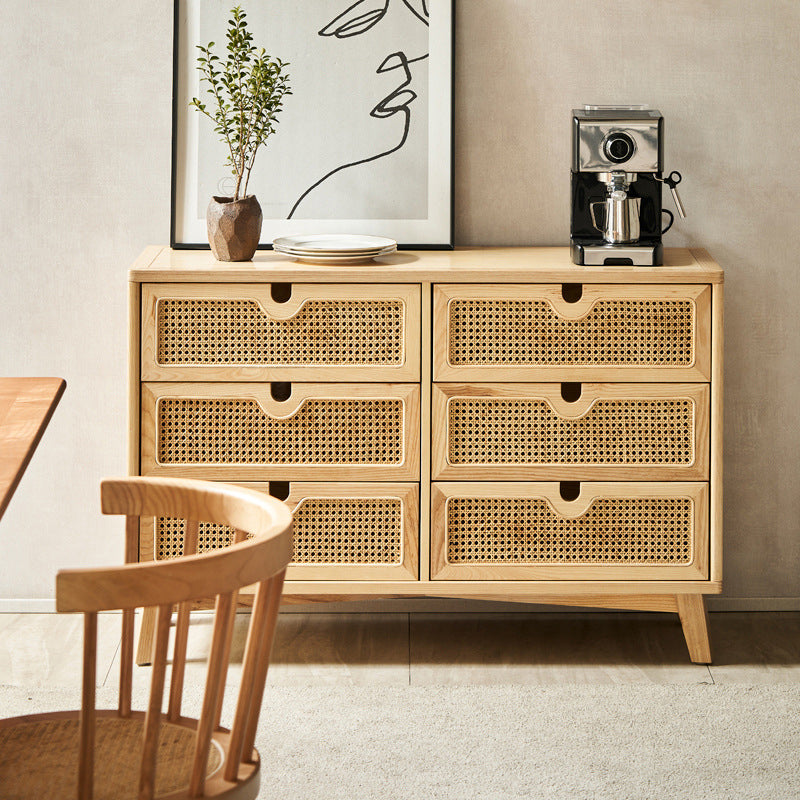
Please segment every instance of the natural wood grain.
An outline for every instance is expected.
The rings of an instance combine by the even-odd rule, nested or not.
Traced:
[[[271,299],[271,283],[251,284],[176,284],[147,284],[142,287],[142,348],[141,379],[148,381],[213,381],[380,382],[412,382],[420,380],[420,288],[415,285],[293,284],[291,297],[286,303],[277,303]],[[310,364],[283,365],[279,363],[199,365],[187,364],[174,365],[159,363],[157,319],[158,303],[168,299],[212,300],[217,301],[245,300],[255,303],[266,317],[273,320],[286,320],[295,317],[310,301],[399,302],[403,308],[403,327],[401,340],[392,343],[402,352],[402,362],[396,365],[347,363],[330,365]],[[337,319],[333,316],[329,321],[323,318],[310,328],[310,335],[321,337],[336,335]],[[187,338],[201,338],[207,334],[202,324],[197,330],[187,329]],[[226,329],[236,338],[235,321],[226,320]],[[237,334],[240,341],[248,335],[245,330]]]
[[[593,381],[639,381],[684,382],[708,381],[710,377],[710,287],[689,285],[585,285],[579,302],[568,303],[562,299],[562,287],[558,285],[534,284],[523,286],[493,284],[483,285],[444,284],[434,287],[433,377],[435,381],[549,381],[570,382]],[[575,320],[586,316],[600,300],[690,301],[694,308],[692,363],[685,366],[660,365],[574,365],[567,362],[535,365],[519,364],[510,353],[506,364],[501,359],[501,353],[496,356],[497,363],[472,365],[453,364],[450,359],[451,337],[449,321],[449,305],[453,300],[500,301],[540,301],[546,303],[560,319]],[[524,340],[529,334],[521,321],[518,336]]]
[[[97,794],[106,797],[124,795],[124,787],[108,788],[119,779],[131,790],[137,782],[139,800],[151,800],[166,772],[173,769],[171,797],[223,795],[228,798],[254,798],[258,792],[259,755],[251,749],[227,770],[238,781],[235,787],[221,778],[231,742],[225,731],[216,731],[230,652],[236,593],[248,584],[269,582],[278,589],[267,593],[262,625],[249,630],[256,644],[248,648],[244,668],[251,677],[250,696],[260,698],[258,681],[264,679],[285,570],[291,554],[291,515],[287,507],[273,498],[240,487],[187,480],[132,478],[104,481],[101,488],[103,513],[126,515],[126,555],[135,554],[140,515],[180,515],[189,519],[185,544],[188,551],[197,550],[197,522],[207,521],[236,528],[235,542],[225,550],[182,556],[170,561],[129,564],[114,569],[85,569],[60,572],[57,579],[57,608],[85,611],[84,657],[81,711],[21,717],[0,722],[5,732],[18,725],[59,720],[67,740],[77,724],[80,746],[73,759],[78,760],[79,798],[90,798],[97,773],[106,783],[98,787]],[[116,741],[123,741],[126,729],[130,734],[124,745],[104,750],[103,764],[94,770],[95,693],[98,609],[132,610],[145,604],[157,606],[149,701],[145,715],[130,709],[130,674],[121,670],[119,709],[99,715],[104,721],[113,713]],[[174,718],[167,748],[170,758],[159,758],[168,646],[173,605],[191,603],[216,596],[216,613],[202,714],[196,722],[180,716],[180,701],[170,697],[170,713]],[[125,767],[117,763],[135,756],[130,737],[142,744],[139,772],[125,776]],[[26,744],[29,752],[41,744],[42,753],[33,754],[40,764],[53,755],[46,737]],[[191,753],[175,740],[175,727],[190,727]],[[61,767],[75,776],[75,763],[63,765],[64,754],[60,751],[52,766],[54,773]],[[210,746],[214,739],[217,770],[208,778]],[[121,657],[130,664],[133,643],[129,640]],[[191,774],[188,794],[183,791],[187,774]],[[16,742],[14,731],[0,740]],[[180,676],[173,685],[173,693],[183,683]],[[177,660],[183,668],[186,647]]]
[[[230,759],[226,767],[225,779],[233,781],[235,777],[237,763],[242,760],[244,735],[248,717],[254,706],[254,696],[259,662],[263,652],[267,621],[267,613],[271,605],[270,600],[271,581],[265,581],[258,584],[253,605],[250,625],[253,633],[248,639],[244,662],[247,666],[243,669],[232,730]]]
[[[232,623],[231,609],[233,605],[233,593],[225,593],[217,596],[213,637],[208,662],[208,670],[201,714],[198,722],[197,741],[190,780],[189,795],[196,796],[200,794],[206,772],[206,768],[215,722],[215,717],[219,696],[224,689],[224,677],[223,662],[225,655],[225,644],[228,638],[228,630]]]
[[[420,512],[418,538],[419,542],[419,580],[427,580],[430,576],[430,490],[432,474],[432,456],[430,444],[439,432],[433,420],[431,404],[432,400],[432,285],[427,283],[422,286],[422,319],[421,336],[423,353],[421,375],[421,423],[420,434],[421,452],[420,475]]]
[[[284,603],[300,602],[307,603],[317,600],[328,602],[367,600],[374,598],[395,599],[421,597],[436,597],[469,599],[502,596],[507,601],[512,597],[520,597],[522,602],[539,603],[538,598],[587,595],[656,595],[688,593],[719,594],[722,590],[721,582],[694,580],[672,580],[604,579],[560,580],[548,579],[526,580],[431,580],[415,582],[383,581],[287,581],[282,599]]]
[[[133,677],[134,621],[135,613],[133,609],[127,609],[122,612],[122,628],[120,650],[120,681],[118,705],[119,712],[121,717],[129,717],[131,713],[132,687]],[[140,522],[137,516],[126,516],[126,527],[125,563],[136,563],[138,559]]]
[[[66,384],[61,378],[0,378],[0,517],[1,519],[22,477],[64,391]]]
[[[167,719],[174,722],[181,717],[181,710],[190,617],[191,603],[187,601],[179,604],[175,627],[175,638],[173,648],[173,658]],[[183,556],[197,555],[199,524],[198,520],[186,520],[184,526]]]
[[[156,761],[166,670],[167,651],[172,609],[172,604],[159,605],[157,612],[154,650],[149,701],[145,719],[139,787],[139,800],[152,800],[155,792]]]
[[[345,560],[341,563],[310,563],[292,562],[287,571],[287,575],[296,580],[330,579],[397,580],[415,581],[418,577],[419,529],[418,484],[353,482],[345,483],[290,482],[290,492],[284,501],[294,514],[306,504],[322,499],[372,500],[383,499],[398,500],[401,508],[401,563],[353,563]],[[350,538],[362,538],[367,546],[371,532],[348,529],[348,521],[338,519],[328,522],[332,535],[345,535]],[[248,483],[244,485],[257,490],[268,491],[268,484]],[[394,532],[375,530],[374,535],[378,537]],[[324,530],[326,526],[324,519],[319,519],[318,529]]]
[[[289,494],[282,500],[294,514],[322,501],[329,500],[358,504],[379,500],[397,501],[401,506],[398,530],[366,526],[368,516],[361,522],[364,527],[354,528],[353,521],[337,508],[332,509],[333,518],[326,520],[326,508],[309,513],[308,525],[313,534],[312,541],[340,537],[343,542],[350,542],[368,548],[372,539],[382,540],[396,536],[401,539],[401,559],[399,563],[356,562],[344,557],[339,561],[306,563],[298,560],[291,563],[287,574],[294,580],[326,580],[347,579],[416,581],[418,577],[419,518],[418,485],[413,483],[363,482],[335,483],[291,481],[289,485]],[[142,537],[150,541],[161,537],[156,528],[158,521],[152,518],[144,518],[142,522]],[[269,494],[269,482],[236,482],[239,486]],[[303,533],[295,522],[295,536]],[[221,530],[217,535],[222,539],[227,537],[227,533]],[[381,524],[379,517],[374,525]]]
[[[441,383],[433,385],[432,479],[437,480],[622,480],[708,480],[709,388],[703,384],[609,384],[581,383],[581,398],[572,403],[562,400],[561,384],[506,383],[502,384],[458,384]],[[471,437],[476,437],[475,450],[478,454],[484,441],[493,437],[504,442],[509,437],[500,431],[494,432],[486,425],[483,417],[475,417],[474,432],[453,427],[451,404],[459,398],[474,399],[518,399],[522,402],[539,401],[545,402],[556,420],[579,420],[588,417],[599,402],[612,401],[645,406],[650,401],[691,401],[692,419],[687,422],[687,430],[692,437],[691,460],[674,464],[629,463],[599,463],[594,460],[591,440],[584,443],[585,459],[583,463],[563,464],[554,459],[551,463],[481,463],[476,460],[466,463],[452,463],[449,454],[453,440],[469,442]],[[620,428],[631,437],[633,447],[639,434],[635,419],[628,425],[615,414],[605,435],[612,439],[620,435]],[[535,429],[531,424],[523,435],[535,439],[546,439],[549,428]],[[598,424],[588,429],[589,434],[602,446],[603,433]]]
[[[155,610],[151,607],[145,607],[142,612],[142,619],[139,634],[139,641],[136,653],[136,662],[139,666],[152,664],[152,646],[155,629]]]
[[[409,430],[420,431],[415,475],[382,474],[373,464],[350,473],[293,472],[283,469],[255,474],[228,463],[217,469],[189,464],[168,466],[175,474],[231,480],[290,480],[290,506],[306,479],[342,481],[336,491],[357,487],[352,481],[419,480],[419,538],[412,549],[418,561],[418,581],[410,571],[390,575],[382,565],[294,565],[289,569],[284,602],[306,602],[387,597],[461,597],[578,604],[586,599],[599,606],[675,611],[677,594],[718,593],[721,589],[721,483],[722,271],[704,250],[667,249],[664,267],[579,267],[570,263],[569,248],[461,248],[453,252],[403,252],[364,266],[331,267],[294,262],[279,254],[260,252],[250,264],[221,265],[204,252],[172,251],[164,247],[148,266],[136,265],[130,279],[145,283],[144,294],[166,298],[173,290],[185,297],[239,296],[256,292],[264,299],[262,307],[277,313],[296,313],[301,297],[331,291],[344,297],[367,288],[406,292],[419,299],[420,380],[418,413]],[[678,567],[654,567],[646,578],[622,565],[590,575],[582,567],[545,567],[531,580],[496,573],[431,581],[430,560],[438,557],[430,517],[431,441],[435,474],[442,478],[486,481],[581,480],[583,492],[589,480],[621,481],[708,480],[695,505],[694,561],[679,578],[665,572]],[[435,378],[462,381],[548,381],[553,407],[568,415],[580,405],[559,408],[561,382],[582,382],[586,403],[587,381],[597,381],[603,392],[620,394],[646,383],[642,390],[655,396],[683,389],[701,402],[694,430],[694,462],[679,467],[596,465],[532,467],[488,464],[466,467],[446,464],[446,436],[441,415],[430,416],[430,396],[449,389],[431,385],[431,353],[435,353]],[[694,303],[694,364],[689,367],[657,367],[605,368],[561,366],[535,373],[514,364],[496,367],[452,367],[452,375],[439,369],[440,354],[448,339],[443,330],[442,290],[453,296],[483,296],[488,291],[516,300],[541,290],[564,319],[585,313],[598,297],[688,299]],[[292,283],[292,299],[286,305],[271,302],[270,283]],[[560,294],[564,283],[582,284],[582,299],[576,304],[565,303]],[[142,558],[153,552],[153,520],[147,522],[141,536]],[[142,427],[141,450],[155,453],[154,422],[149,431]],[[312,380],[305,368],[287,368],[285,381]],[[219,398],[226,368],[207,373]],[[203,384],[192,383],[165,385],[189,396]],[[494,383],[499,396],[512,396],[515,386]],[[199,372],[173,373],[169,379],[200,378]],[[234,380],[258,380],[248,366]],[[356,379],[374,383],[377,374],[366,369]],[[239,596],[240,606],[252,601],[252,588]],[[147,300],[147,318],[153,317],[155,300]],[[135,413],[148,417],[144,402]],[[343,373],[325,380],[346,380]],[[432,291],[438,303],[432,312]],[[405,330],[413,341],[412,325]]]
[[[84,613],[84,640],[81,707],[79,729],[79,739],[78,794],[79,800],[91,800],[93,793],[95,726],[96,665],[97,659],[97,613]]]
[[[538,283],[542,282],[613,283],[714,283],[722,281],[722,271],[718,266],[699,263],[690,250],[682,248],[665,248],[663,267],[587,266],[572,265],[569,247],[460,247],[452,251],[401,251],[364,265],[331,266],[306,264],[274,251],[257,251],[252,262],[244,264],[220,264],[208,251],[174,250],[163,247],[151,264],[134,264],[129,279],[142,282],[215,282],[394,283],[453,282],[476,283]]]
[[[722,580],[723,542],[722,532],[723,528],[723,442],[724,438],[723,423],[724,340],[723,317],[723,284],[718,284],[713,287],[712,371],[711,398],[711,431],[710,435],[711,467],[710,535],[711,539],[711,577],[715,580]]]
[[[704,597],[700,594],[686,594],[677,596],[678,611],[691,660],[695,663],[710,664],[712,659],[708,631],[708,616]]]
[[[286,573],[280,573],[262,585],[268,596],[265,614],[265,621],[258,652],[253,656],[255,664],[253,685],[250,691],[251,701],[246,719],[243,725],[243,742],[240,760],[250,762],[255,752],[255,737],[262,704],[265,684],[277,625],[280,601]]]
[[[220,684],[222,688],[219,692],[212,720],[212,730],[219,729],[221,723],[222,709],[224,697],[224,689],[227,678],[232,646],[238,602],[239,591],[235,590],[231,595],[228,624],[226,630],[226,636],[223,646],[221,661],[221,669]],[[234,532],[234,545],[246,540],[248,534],[244,531],[237,529]],[[277,597],[277,607],[280,603],[280,597]]]
[[[139,418],[141,370],[141,296],[142,288],[140,284],[135,282],[129,282],[128,289],[128,321],[129,325],[128,336],[128,437],[127,441],[128,453],[128,474],[133,476],[140,473],[139,465],[140,449],[140,422]]]
[[[236,547],[170,561],[129,564],[114,569],[102,568],[59,571],[56,581],[57,611],[95,611],[172,604],[212,596],[255,583],[265,575],[273,574],[283,568],[291,556],[291,514],[285,506],[272,498],[240,487],[181,479],[120,479],[103,481],[102,486],[103,512],[107,514],[137,513],[143,515],[157,514],[202,520],[244,529],[257,537]]]
[[[535,580],[562,579],[607,580],[708,580],[708,484],[677,482],[666,483],[642,482],[600,483],[588,482],[580,484],[580,496],[574,501],[563,501],[558,483],[500,483],[461,482],[457,483],[435,483],[432,487],[432,579],[469,579],[486,581],[505,578]],[[447,504],[454,497],[479,498],[543,498],[555,514],[565,519],[575,519],[585,514],[596,500],[610,498],[689,498],[692,503],[692,558],[689,564],[659,564],[655,565],[578,563],[572,564],[544,563],[517,564],[499,563],[451,563],[447,556]]]
[[[328,479],[339,481],[350,480],[406,480],[415,481],[419,479],[419,384],[292,384],[292,396],[283,403],[272,399],[269,385],[237,383],[147,383],[142,385],[142,447],[141,468],[143,474],[158,476],[170,475],[230,481]],[[380,413],[378,403],[389,400],[399,402],[402,410],[402,429],[397,444],[403,455],[398,463],[291,463],[224,463],[218,464],[162,463],[158,457],[157,435],[160,403],[167,398],[199,400],[242,399],[255,401],[265,415],[275,420],[295,417],[305,406],[307,400],[376,400],[375,425],[379,423]],[[213,435],[213,414],[207,421],[209,435]],[[318,421],[325,425],[323,405]],[[311,431],[306,435],[318,435]]]

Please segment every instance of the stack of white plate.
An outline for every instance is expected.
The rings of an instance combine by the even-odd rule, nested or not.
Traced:
[[[317,263],[335,264],[340,263],[362,263],[393,252],[397,249],[397,242],[391,239],[375,236],[340,234],[320,234],[282,237],[273,240],[273,247],[275,251],[291,256],[299,260]]]

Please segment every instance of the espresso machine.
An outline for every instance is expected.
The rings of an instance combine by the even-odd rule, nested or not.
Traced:
[[[580,265],[661,265],[663,261],[662,235],[670,228],[674,220],[673,212],[662,208],[662,184],[668,184],[680,217],[686,217],[676,188],[682,177],[675,171],[663,178],[663,117],[659,111],[641,106],[587,106],[573,111],[571,190],[571,241],[573,262]]]

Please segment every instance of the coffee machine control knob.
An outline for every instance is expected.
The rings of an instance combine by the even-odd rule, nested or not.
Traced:
[[[634,140],[627,133],[620,131],[613,131],[606,136],[603,143],[603,152],[607,159],[613,163],[620,164],[629,160],[634,154],[636,150],[636,146]]]

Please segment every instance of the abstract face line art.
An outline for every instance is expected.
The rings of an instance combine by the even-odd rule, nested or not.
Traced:
[[[428,53],[411,59],[401,50],[392,53],[386,57],[376,70],[376,74],[388,73],[401,68],[404,76],[402,82],[370,111],[370,117],[377,119],[387,119],[399,114],[403,115],[404,123],[400,141],[387,149],[370,156],[353,160],[332,169],[307,188],[297,199],[287,217],[291,220],[302,202],[325,181],[343,170],[382,159],[400,150],[405,144],[409,136],[412,115],[410,105],[419,96],[409,87],[412,81],[411,64],[425,60],[429,57]],[[369,0],[358,0],[317,33],[321,36],[343,39],[364,34],[375,26],[388,12],[391,0],[387,0],[382,4],[368,3],[372,7],[362,12],[362,8]],[[429,14],[426,0],[402,0],[404,6],[427,27]]]
[[[357,12],[368,0],[358,0],[340,14],[318,33],[322,36],[334,36],[338,38],[347,38],[364,33],[372,27],[384,17],[388,11],[391,0],[387,0],[382,4],[372,4],[372,8],[362,13]],[[405,6],[425,25],[429,24],[429,12],[426,0],[402,0]]]

